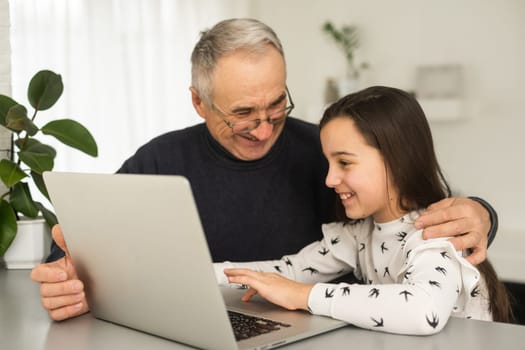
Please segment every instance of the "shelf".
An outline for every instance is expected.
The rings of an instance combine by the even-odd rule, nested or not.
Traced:
[[[463,105],[462,99],[458,98],[418,98],[418,102],[419,102],[426,116],[429,121],[452,121],[459,120],[464,118]]]

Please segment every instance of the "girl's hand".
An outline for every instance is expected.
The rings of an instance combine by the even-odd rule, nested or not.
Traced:
[[[275,273],[258,272],[248,269],[225,269],[224,272],[230,283],[234,283],[246,285],[250,287],[246,293],[242,296],[242,301],[248,301],[257,293],[269,301],[275,304],[290,310],[302,309],[307,310],[308,306],[308,300],[310,292],[313,286],[293,281]]]

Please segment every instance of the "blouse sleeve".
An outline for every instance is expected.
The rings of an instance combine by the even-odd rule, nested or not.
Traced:
[[[216,276],[219,284],[228,284],[228,280],[222,271],[226,268],[246,268],[258,271],[278,273],[290,279],[303,283],[313,284],[312,283],[329,281],[353,271],[356,259],[355,254],[347,253],[345,257],[341,258],[340,254],[334,254],[335,247],[347,252],[351,252],[355,251],[355,237],[348,233],[343,225],[338,223],[323,224],[323,230],[324,238],[305,247],[296,254],[283,256],[280,260],[265,261],[238,263],[231,262],[215,263],[214,266]],[[349,258],[349,254],[354,258]]]
[[[374,284],[366,285],[332,284],[320,283],[314,286],[309,297],[309,307],[312,313],[334,317],[364,328],[387,332],[404,334],[423,335],[437,333],[443,328],[451,314],[462,289],[462,273],[463,267],[457,256],[453,247],[448,241],[442,241],[436,244],[408,252],[405,266],[397,277],[397,283],[391,284]]]

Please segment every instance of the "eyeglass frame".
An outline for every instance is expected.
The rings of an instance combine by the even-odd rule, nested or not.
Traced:
[[[231,122],[226,119],[226,117],[239,118],[239,117],[225,112],[221,109],[213,102],[211,104],[212,109],[220,113],[220,117],[231,130],[235,134],[247,134],[252,131],[258,128],[263,122],[267,122],[269,124],[273,126],[278,125],[283,122],[291,113],[295,106],[293,102],[292,98],[287,86],[285,88],[286,97],[288,98],[289,105],[288,105],[282,109],[272,113],[274,115],[279,113],[284,112],[284,116],[280,118],[271,119],[271,115],[266,115],[265,118],[259,118],[247,120],[243,120],[235,122]],[[255,122],[255,127],[250,129],[244,130],[241,132],[235,132],[233,127],[240,125],[250,123],[252,123]]]

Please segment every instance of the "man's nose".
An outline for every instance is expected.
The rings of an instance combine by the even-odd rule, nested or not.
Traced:
[[[258,140],[263,141],[269,139],[272,134],[274,130],[274,125],[270,124],[266,120],[262,120],[259,126],[250,133],[250,134],[258,139]]]

